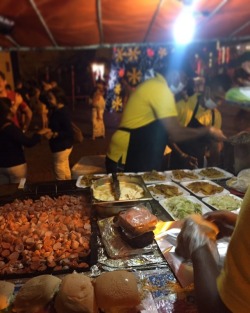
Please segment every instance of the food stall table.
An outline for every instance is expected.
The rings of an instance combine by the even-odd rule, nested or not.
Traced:
[[[148,291],[147,295],[143,301],[144,309],[141,310],[142,313],[155,312],[167,313],[176,312],[198,312],[195,303],[194,289],[192,284],[182,289],[165,259],[161,254],[156,244],[152,253],[138,256],[133,256],[122,259],[113,259],[109,258],[106,252],[99,233],[97,235],[96,245],[94,249],[98,252],[98,261],[84,273],[90,277],[94,277],[105,271],[111,271],[121,269],[133,271],[138,278],[140,286],[143,290]],[[70,180],[68,181],[59,181],[34,184],[26,183],[23,190],[18,190],[11,198],[22,198],[23,196],[30,197],[35,194],[36,196],[64,194],[87,194],[90,198],[90,188],[78,188],[76,185],[76,180]],[[157,216],[160,220],[167,222],[173,220],[170,216],[162,207],[159,202],[153,199],[150,202],[152,213]],[[20,288],[27,278],[12,279],[16,285],[16,291]],[[61,278],[68,272],[57,274]]]

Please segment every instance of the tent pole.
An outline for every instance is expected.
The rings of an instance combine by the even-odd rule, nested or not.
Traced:
[[[248,27],[249,24],[250,26],[250,21],[247,21],[247,22],[243,24],[243,25],[238,28],[232,33],[231,34],[229,37],[233,37],[234,36],[247,27]]]
[[[51,41],[54,45],[56,48],[58,45],[53,36],[42,15],[35,3],[34,0],[29,0],[30,3],[32,7],[36,13],[39,19]]]
[[[155,11],[151,20],[148,28],[143,41],[144,43],[146,42],[149,35],[151,31],[153,25],[159,12],[162,5],[165,0],[160,0]]]
[[[21,46],[14,40],[12,36],[8,35],[5,35],[5,38],[9,40],[12,44],[18,48]]]
[[[75,75],[74,66],[71,66],[71,83],[72,93],[71,91],[72,97],[72,108],[74,112],[75,109]]]
[[[98,27],[100,39],[100,44],[102,45],[104,41],[104,36],[102,22],[102,13],[101,0],[96,0],[97,14]]]

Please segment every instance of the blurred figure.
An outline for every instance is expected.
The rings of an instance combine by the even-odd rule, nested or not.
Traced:
[[[5,97],[9,98],[11,101],[13,113],[13,121],[17,127],[21,128],[23,131],[27,131],[28,128],[31,121],[32,116],[32,112],[29,107],[23,100],[22,96],[18,93],[14,92],[10,90],[6,90],[6,84],[7,84],[4,73],[0,71],[0,98]]]
[[[168,86],[166,78],[169,74],[167,68],[161,68],[161,74],[157,72],[156,77],[147,80],[139,85],[130,96],[128,101],[124,109],[120,125],[117,131],[112,136],[106,159],[106,168],[107,172],[117,172],[121,171],[130,172],[135,172],[155,170],[161,170],[164,150],[169,141],[169,137],[174,142],[180,142],[209,135],[211,138],[224,140],[225,138],[221,131],[213,127],[203,127],[199,129],[181,127],[177,118],[177,111],[173,94]],[[181,88],[176,88],[179,92]]]
[[[94,90],[92,101],[92,125],[93,129],[92,134],[92,139],[95,140],[95,138],[100,137],[105,137],[105,128],[103,116],[104,116],[105,104],[105,82],[99,79],[96,83],[95,92]]]
[[[49,141],[50,148],[52,152],[53,156],[54,171],[57,180],[62,180],[71,179],[71,174],[69,162],[69,157],[72,151],[73,147],[73,133],[71,121],[69,112],[66,106],[66,101],[64,92],[59,88],[53,88],[48,91],[48,98],[51,108],[51,112],[49,116],[49,127],[52,131],[52,135]]]
[[[0,159],[0,184],[19,183],[21,178],[25,178],[27,174],[27,166],[24,153],[23,146],[31,147],[40,142],[42,134],[47,138],[51,135],[50,130],[45,128],[39,131],[31,137],[28,137],[14,124],[13,119],[14,112],[13,107],[9,98],[0,98],[0,144],[1,148]]]
[[[226,91],[230,88],[231,82],[227,76],[223,75],[219,75],[219,76],[212,78],[210,82],[206,84],[204,92],[200,94],[194,94],[193,96],[189,97],[187,101],[183,100],[178,102],[177,105],[178,117],[180,124],[186,127],[200,128],[205,126],[208,127],[216,127],[217,129],[221,129],[222,121],[221,115],[217,107],[224,99]],[[191,140],[178,144],[171,144],[172,152],[170,158],[170,169],[180,169],[200,167],[200,168],[206,166],[205,160],[209,161],[209,166],[218,166],[220,161],[220,153],[222,149],[222,144],[218,142],[210,140],[208,137],[202,137],[195,140]]]
[[[35,120],[36,116],[42,122],[38,124],[40,124],[42,129],[43,128],[48,127],[48,109],[46,105],[40,100],[40,94],[41,94],[40,90],[38,86],[32,86],[34,87],[30,87],[28,94],[29,95],[29,99],[30,107],[33,113],[33,117]]]

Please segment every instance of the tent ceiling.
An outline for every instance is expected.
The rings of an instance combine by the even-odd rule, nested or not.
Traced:
[[[182,0],[176,0],[71,0],[5,0],[0,2],[0,14],[15,21],[15,26],[10,36],[0,35],[0,45],[1,49],[52,48],[86,48],[117,44],[146,43],[168,43],[173,41],[172,32],[173,22],[182,8]],[[240,38],[250,38],[250,25],[249,0],[196,0],[196,12],[204,12],[208,14],[196,14],[197,30],[195,37],[195,41],[227,40]]]

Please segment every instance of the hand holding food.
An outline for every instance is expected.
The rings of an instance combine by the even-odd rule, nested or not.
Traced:
[[[199,215],[194,214],[189,216],[184,222],[182,229],[177,238],[177,242],[176,253],[185,258],[186,259],[190,259],[193,253],[198,249],[203,246],[208,245],[216,261],[218,257],[218,253],[215,242],[217,233],[218,233],[218,229],[216,225],[210,222],[205,220]]]
[[[234,213],[228,211],[224,211],[220,210],[222,211],[216,211],[207,213],[202,216],[206,219],[206,220],[214,223],[218,227],[219,231],[217,238],[221,238],[227,236],[231,236],[235,226],[238,215]]]

